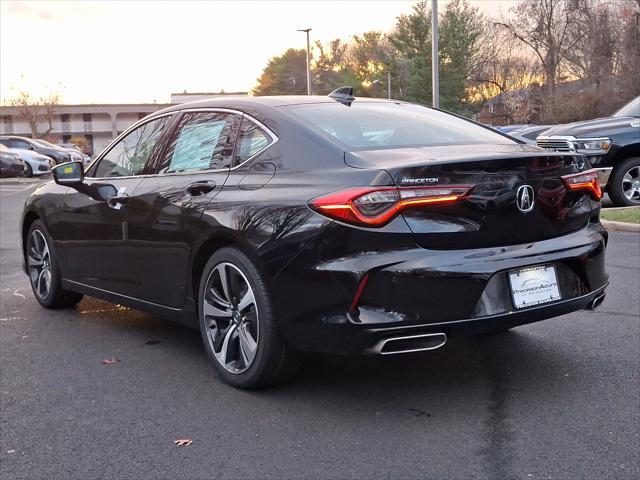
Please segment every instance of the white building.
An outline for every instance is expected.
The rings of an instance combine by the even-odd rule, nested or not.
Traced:
[[[59,105],[55,107],[52,124],[54,129],[46,135],[46,139],[55,143],[68,142],[71,137],[82,137],[86,139],[90,147],[92,154],[97,154],[122,132],[135,122],[149,114],[173,104],[184,103],[190,101],[230,95],[247,95],[247,92],[224,93],[185,93],[171,94],[171,104],[98,104],[76,105]],[[8,106],[0,106],[0,134],[5,135],[32,136],[29,124],[20,116],[18,107]],[[44,115],[38,121],[38,132],[45,132],[48,128],[48,122]]]

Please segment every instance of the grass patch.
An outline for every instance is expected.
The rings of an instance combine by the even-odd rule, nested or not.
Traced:
[[[627,208],[613,209],[601,209],[601,218],[608,220],[622,222],[632,223],[636,224],[640,224],[640,207],[625,207]]]

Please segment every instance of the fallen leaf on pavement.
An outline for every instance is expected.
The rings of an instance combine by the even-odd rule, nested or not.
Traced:
[[[192,444],[194,442],[190,439],[178,439],[180,440],[175,440],[174,443],[178,446],[188,446]]]
[[[115,364],[120,362],[120,359],[116,358],[107,358],[109,359],[105,359],[100,363],[107,365]]]

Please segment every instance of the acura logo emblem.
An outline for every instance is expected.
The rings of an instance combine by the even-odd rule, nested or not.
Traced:
[[[529,185],[522,185],[517,189],[516,194],[516,203],[517,207],[522,213],[526,213],[531,211],[534,207],[534,192],[533,188]]]

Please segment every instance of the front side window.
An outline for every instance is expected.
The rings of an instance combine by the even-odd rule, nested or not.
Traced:
[[[230,113],[214,112],[186,113],[181,120],[174,136],[169,144],[165,158],[158,173],[170,173],[190,171],[227,168],[230,164],[233,147],[234,130],[239,122],[238,116]]]
[[[141,174],[146,164],[149,160],[156,144],[165,128],[170,121],[170,117],[166,116],[146,123],[132,131],[117,143],[103,156],[98,165],[94,176],[99,178],[110,177],[114,177],[133,176]]]
[[[273,142],[273,138],[263,129],[254,122],[244,117],[240,129],[235,154],[235,165],[240,164],[262,151]]]

